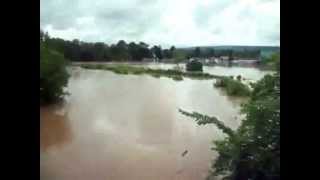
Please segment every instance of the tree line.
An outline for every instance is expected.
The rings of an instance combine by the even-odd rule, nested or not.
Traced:
[[[45,44],[50,47],[54,50],[63,53],[64,57],[72,61],[141,61],[145,58],[155,58],[161,61],[163,59],[170,59],[174,56],[176,48],[172,46],[168,49],[162,49],[160,45],[151,47],[147,43],[143,42],[135,43],[137,42],[132,42],[128,43],[123,40],[119,40],[116,44],[109,45],[102,42],[91,43],[80,41],[76,39],[70,41],[59,38],[50,37],[48,33],[43,31],[40,28],[40,40]]]
[[[67,70],[68,61],[64,57],[62,53],[60,53],[58,49],[52,48],[50,43],[49,45],[40,34],[40,104],[42,105],[54,103],[63,100],[64,95],[68,94],[64,90],[68,82],[69,74]]]
[[[71,41],[58,38],[50,37],[48,33],[40,29],[40,39],[43,43],[48,45],[54,50],[59,52],[64,55],[65,58],[71,61],[141,61],[146,58],[149,59],[154,58],[161,62],[164,59],[172,59],[176,62],[186,60],[192,57],[203,58],[217,57],[226,56],[231,59],[238,58],[242,58],[255,59],[259,58],[260,54],[260,50],[252,50],[246,49],[242,50],[222,49],[218,49],[205,47],[185,48],[177,48],[174,46],[169,47],[171,48],[164,49],[159,45],[150,46],[150,45],[144,42],[131,42],[129,43],[123,40],[119,40],[117,43],[109,45],[103,42],[97,42],[93,43],[85,42],[75,39]]]
[[[251,50],[247,49],[241,50],[223,49],[219,49],[203,47],[204,48],[198,47],[196,47],[192,50],[185,50],[187,54],[191,57],[205,58],[216,57],[226,56],[230,58],[231,59],[258,59],[260,56],[260,50]]]

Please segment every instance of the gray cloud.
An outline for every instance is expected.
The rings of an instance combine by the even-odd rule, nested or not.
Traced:
[[[234,44],[253,45],[257,44],[270,45],[279,45],[280,21],[280,0],[254,0],[250,1],[242,0],[222,0],[218,1],[202,0],[119,0],[115,1],[93,0],[70,0],[66,1],[58,0],[41,0],[40,15],[41,15],[40,26],[45,30],[49,31],[50,35],[68,39],[78,38],[78,39],[92,42],[97,41],[103,41],[107,43],[114,43],[121,39],[128,41],[144,41],[151,44],[160,44],[165,46],[169,44],[184,46],[195,45]]]
[[[77,0],[70,0],[66,1],[56,0],[42,0],[40,3],[40,24],[43,26],[50,24],[51,25],[56,29],[60,29],[61,30],[66,29],[75,25],[75,20],[80,14],[81,16],[81,10],[78,5]]]

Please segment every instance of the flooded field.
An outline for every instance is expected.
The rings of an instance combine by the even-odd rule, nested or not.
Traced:
[[[179,113],[178,108],[190,111],[196,111],[217,117],[235,130],[240,124],[239,110],[242,99],[228,97],[219,89],[214,88],[213,84],[214,80],[193,80],[186,78],[182,81],[177,82],[167,78],[156,78],[146,75],[118,75],[108,71],[86,70],[74,67],[71,71],[71,76],[67,89],[70,94],[66,99],[65,105],[60,107],[40,107],[41,120],[40,139],[41,147],[40,174],[42,180],[130,180],[197,180],[204,179],[207,174],[211,160],[217,154],[210,150],[213,141],[225,136],[213,125],[199,126],[191,119]],[[205,72],[220,75],[241,75],[246,78],[257,80],[267,73],[251,68],[204,67]],[[171,68],[167,65],[161,65],[162,68]],[[152,64],[146,64],[145,66],[152,67]]]

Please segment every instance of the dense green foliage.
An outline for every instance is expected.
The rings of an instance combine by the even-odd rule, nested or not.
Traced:
[[[196,112],[191,113],[181,110],[179,111],[186,115],[195,118],[198,124],[204,124],[213,123],[227,135],[226,139],[215,141],[215,147],[211,148],[218,152],[219,156],[212,164],[212,169],[209,173],[207,180],[216,179],[214,178],[218,175],[224,176],[224,179],[233,180],[241,180],[245,179],[260,180],[276,180],[280,179],[280,78],[279,63],[277,64],[277,72],[273,75],[268,75],[254,85],[254,89],[248,102],[244,104],[241,111],[245,116],[240,126],[237,130],[232,130],[216,118],[214,117],[209,117]]]
[[[59,52],[64,55],[65,58],[74,61],[141,61],[145,58],[149,59],[152,58],[156,58],[160,60],[164,58],[167,59],[173,58],[173,53],[177,49],[173,46],[169,49],[162,50],[161,46],[153,46],[152,48],[147,44],[143,42],[136,43],[132,42],[128,43],[123,40],[121,40],[114,44],[109,45],[102,42],[90,43],[80,41],[76,39],[70,41],[59,38],[53,38],[48,35],[48,33],[44,33],[41,29],[40,32],[40,40],[42,41],[52,49]]]
[[[203,71],[203,66],[201,62],[194,60],[191,61],[186,64],[186,70],[189,71],[201,71],[199,72]]]
[[[43,103],[51,103],[57,101],[61,99],[65,93],[62,88],[67,85],[68,80],[69,76],[66,69],[67,62],[61,54],[51,49],[41,42],[40,43],[40,102]]]
[[[233,96],[249,96],[250,94],[250,90],[248,86],[244,84],[239,80],[234,80],[233,78],[227,77],[223,77],[225,78],[218,79],[214,84],[215,87],[220,87],[225,89],[228,95]],[[238,78],[242,78],[240,77],[238,76]]]
[[[167,70],[163,69],[155,69],[140,67],[126,65],[122,65],[92,64],[85,64],[81,65],[82,68],[91,69],[95,69],[106,70],[111,71],[118,74],[136,74],[134,75],[143,74],[148,74],[153,76],[154,77],[158,77],[162,76],[171,78],[175,80],[183,80],[183,77],[186,77],[194,79],[208,79],[217,78],[221,78],[224,76],[213,75],[208,73],[198,72],[184,72],[180,70],[170,69]]]

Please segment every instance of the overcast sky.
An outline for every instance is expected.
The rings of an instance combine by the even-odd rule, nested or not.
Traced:
[[[40,27],[52,36],[70,40],[75,39],[79,39],[83,41],[94,42],[116,43],[119,39],[128,42],[134,41],[138,42],[143,41],[152,45],[161,45],[164,47],[174,45],[178,47],[207,45],[273,45],[280,46],[280,0],[111,0],[41,0],[41,14]]]

